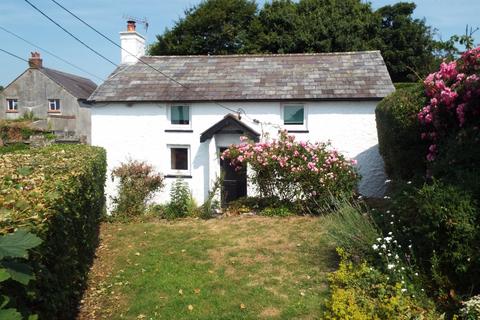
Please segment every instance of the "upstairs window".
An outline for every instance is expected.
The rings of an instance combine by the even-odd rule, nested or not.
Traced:
[[[189,125],[190,123],[190,106],[177,105],[175,106],[171,106],[171,124],[174,125]]]
[[[288,125],[303,126],[304,124],[305,113],[304,106],[302,105],[287,105],[283,107],[283,113],[284,125]]]
[[[7,99],[7,112],[18,112],[18,100],[16,99]]]
[[[48,100],[49,108],[48,112],[60,112],[60,100],[58,99],[50,99]]]

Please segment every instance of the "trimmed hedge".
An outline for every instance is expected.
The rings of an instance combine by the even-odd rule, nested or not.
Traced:
[[[29,229],[43,240],[43,244],[31,252],[28,263],[33,269],[36,280],[31,282],[27,289],[29,293],[25,295],[25,288],[12,286],[8,296],[15,296],[18,309],[38,314],[41,319],[75,319],[77,307],[98,240],[99,222],[105,209],[104,188],[106,173],[106,155],[104,149],[80,145],[57,145],[40,149],[35,149],[0,155],[0,234],[6,234],[20,227]]]
[[[384,159],[386,171],[389,177],[393,178],[410,179],[415,176],[425,174],[425,154],[426,146],[425,142],[421,140],[421,132],[419,123],[417,119],[417,114],[423,106],[425,101],[423,90],[420,84],[416,84],[398,90],[381,101],[376,109],[376,118],[380,153]]]

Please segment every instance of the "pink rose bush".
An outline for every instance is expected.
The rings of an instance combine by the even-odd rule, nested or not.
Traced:
[[[442,138],[453,132],[459,132],[466,128],[473,128],[478,131],[480,117],[480,47],[466,52],[456,61],[442,63],[439,71],[431,74],[424,80],[425,92],[429,100],[428,104],[418,113],[418,118],[423,128],[422,139],[429,141],[429,145],[427,157],[428,162],[434,161],[438,153],[438,145]]]
[[[283,130],[277,140],[255,143],[244,138],[240,145],[232,145],[221,155],[222,159],[229,159],[231,165],[238,169],[247,165],[251,180],[257,188],[262,197],[273,197],[283,201],[294,201],[307,202],[315,206],[308,205],[310,212],[314,206],[316,211],[334,197],[342,195],[352,195],[360,178],[354,166],[356,164],[355,160],[349,160],[326,143],[297,142],[294,136],[290,136]]]

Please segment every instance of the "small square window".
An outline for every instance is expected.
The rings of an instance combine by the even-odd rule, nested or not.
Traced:
[[[190,107],[188,106],[182,106],[178,105],[180,106],[172,106],[171,109],[171,124],[174,125],[189,125],[190,123]]]
[[[18,100],[16,99],[7,99],[7,111],[12,112],[17,112],[18,110]]]
[[[50,99],[48,100],[49,108],[49,112],[60,112],[60,100],[58,99]]]
[[[171,158],[171,170],[176,171],[185,171],[189,170],[189,149],[186,147],[172,147],[170,148]]]
[[[291,105],[287,106],[284,106],[283,112],[284,118],[284,124],[287,125],[303,125],[304,123],[304,106],[300,105]]]

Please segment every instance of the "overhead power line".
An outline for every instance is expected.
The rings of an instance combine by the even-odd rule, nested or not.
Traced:
[[[107,36],[85,21],[74,13],[65,7],[55,0],[50,0],[54,3],[68,13],[92,30],[108,41],[128,54],[136,58],[140,62],[157,72],[169,80],[184,88],[209,101],[231,112],[239,114],[243,112],[245,116],[253,122],[248,116],[243,109],[239,108],[240,109],[235,110],[224,105],[216,101],[213,101],[204,94],[196,91],[172,77],[166,74],[157,68],[142,59],[137,57],[134,54],[123,48],[117,43]],[[24,0],[28,2],[28,0]]]
[[[104,79],[84,69],[53,53],[44,48],[41,47],[33,43],[13,32],[1,26],[0,25],[0,29],[19,39],[32,46],[42,51],[71,66],[77,69],[78,70],[83,72],[102,81],[104,81]]]
[[[61,29],[66,33],[86,47],[97,55],[99,56],[116,67],[118,67],[118,65],[111,60],[106,57],[80,39],[57,22],[28,0],[23,0],[27,3],[33,8]]]
[[[5,50],[0,48],[0,52],[1,51],[11,56],[23,61],[28,63],[29,62],[25,59],[17,55]]]

